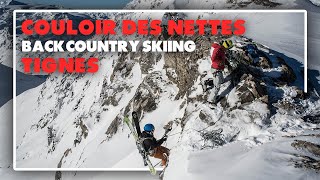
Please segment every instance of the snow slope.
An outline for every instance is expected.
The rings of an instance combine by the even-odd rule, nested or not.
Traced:
[[[205,128],[210,131],[219,129],[223,130],[220,141],[223,143],[218,146],[235,141],[242,142],[250,141],[248,148],[270,142],[280,136],[298,132],[318,126],[305,122],[301,119],[306,113],[298,115],[281,110],[270,116],[268,105],[258,100],[239,107],[238,96],[235,88],[227,94],[227,102],[231,104],[231,109],[226,109],[220,105],[213,110],[209,109],[205,100],[201,99],[203,92],[200,85],[202,80],[200,75],[209,70],[210,66],[205,64],[209,57],[205,55],[196,59],[190,53],[185,59],[191,59],[188,71],[195,72],[194,81],[187,78],[186,93],[182,94],[184,81],[175,80],[175,78],[186,78],[182,73],[178,76],[173,74],[180,73],[179,67],[183,65],[181,61],[177,60],[178,68],[171,64],[171,56],[159,53],[154,55],[141,53],[131,54],[101,54],[100,71],[94,75],[54,74],[47,78],[46,82],[36,88],[25,92],[17,97],[17,168],[53,168],[57,167],[70,168],[143,168],[143,163],[130,135],[128,139],[129,129],[122,123],[122,117],[127,115],[136,108],[142,117],[141,124],[152,122],[157,130],[155,136],[160,138],[164,131],[161,127],[171,120],[175,122],[172,134],[166,145],[172,150],[172,159],[168,172],[179,169],[182,174],[186,172],[179,168],[184,166],[178,163],[180,159],[186,163],[186,156],[190,153],[214,148],[218,145],[203,140],[203,135],[200,131]],[[279,101],[292,100],[296,97],[295,87],[291,86],[269,87],[271,92],[283,91],[283,95],[279,94],[269,94],[270,99],[280,97]],[[116,19],[130,18],[135,19],[151,17],[150,13],[126,13],[115,15]],[[296,105],[311,110],[318,108],[318,104],[308,99],[296,102],[302,103]],[[220,17],[229,16],[221,14],[206,14],[184,13],[189,18],[196,17],[200,15],[207,18],[211,16]],[[280,73],[276,64],[276,58],[274,58],[275,67],[264,73],[267,79],[272,74]],[[294,69],[297,78],[296,83],[298,88],[303,87],[302,75]],[[277,51],[272,49],[262,50],[270,57],[277,56]],[[291,16],[281,15],[279,19],[288,22],[293,21]],[[160,19],[164,13],[153,13],[152,17]],[[271,18],[268,16],[256,16],[252,23],[263,18]],[[303,39],[303,33],[297,29],[295,35]],[[295,57],[301,57],[301,51],[295,50]],[[49,129],[54,129],[53,137],[48,136]],[[286,53],[283,58],[289,62],[290,56]],[[223,92],[227,90],[227,82],[220,91]],[[200,120],[202,114],[206,114],[208,119]],[[241,38],[233,39],[241,44]],[[294,60],[301,66],[298,58]],[[248,32],[247,36],[256,31]],[[199,68],[191,69],[192,65]],[[156,164],[158,160],[151,159]],[[206,50],[200,48],[200,52]],[[174,178],[169,175],[168,179]],[[214,122],[214,126],[210,125]]]
[[[295,153],[304,155],[304,152],[293,150],[289,145],[293,140],[281,137],[293,134],[299,136],[305,140],[320,144],[316,139],[303,137],[304,131],[319,128],[318,124],[305,123],[301,118],[306,114],[319,112],[319,99],[308,99],[304,101],[299,101],[301,107],[306,107],[303,115],[280,109],[270,119],[268,109],[263,103],[256,102],[242,109],[237,109],[231,112],[221,113],[224,109],[219,107],[211,112],[203,102],[192,103],[189,99],[202,93],[199,85],[202,78],[196,78],[189,90],[190,96],[183,96],[178,99],[175,98],[182,87],[178,85],[168,76],[168,72],[179,73],[174,69],[170,69],[164,66],[168,61],[169,57],[141,55],[102,55],[101,69],[98,74],[82,76],[63,76],[53,75],[43,84],[18,96],[19,109],[18,116],[20,124],[18,138],[18,159],[20,167],[58,167],[61,161],[61,167],[115,167],[119,168],[128,167],[142,167],[141,159],[134,144],[128,130],[118,119],[135,108],[131,101],[136,99],[137,91],[145,95],[157,103],[156,109],[143,109],[142,123],[153,122],[156,126],[156,137],[161,137],[163,132],[162,126],[171,120],[177,122],[166,145],[172,149],[171,162],[164,179],[175,179],[179,177],[189,179],[206,179],[214,175],[218,178],[232,179],[234,177],[253,179],[262,174],[261,179],[278,178],[283,176],[293,179],[307,178],[318,179],[314,171],[296,168],[289,162]],[[241,132],[235,137],[236,142],[231,142],[217,149],[203,148],[205,144],[197,131],[207,127],[209,123],[199,120],[200,110],[210,111],[210,116],[214,119],[221,119],[211,130],[222,128],[226,139],[231,141],[236,133]],[[281,48],[283,44],[274,41],[272,34],[268,36],[252,36],[255,41],[266,44],[272,49],[280,52],[301,62],[299,58],[303,56],[294,42],[290,47]],[[104,173],[62,173],[63,179],[104,179]],[[47,127],[53,127],[56,131],[56,144],[47,145]],[[294,92],[291,86],[284,87],[273,92],[283,91],[287,99],[292,102]],[[9,153],[1,156],[1,161],[6,163],[0,166],[10,166]],[[5,114],[12,105],[8,103],[0,109],[0,115]],[[3,177],[14,178],[11,171],[1,169]],[[162,8],[173,8],[171,0],[164,3],[159,2]],[[289,5],[295,6],[297,2],[290,1],[279,8]],[[295,37],[300,33],[286,35],[286,40]],[[251,174],[247,173],[243,167],[256,170]],[[203,72],[200,67],[204,60],[198,60],[199,72]],[[232,169],[225,173],[221,172],[234,164]],[[314,36],[314,45],[318,43],[318,36]],[[123,69],[124,59],[130,62]],[[245,8],[262,7],[257,5],[251,5]],[[10,121],[4,121],[4,127],[8,126]],[[193,7],[196,3],[189,2],[189,7]],[[145,14],[141,17],[150,17],[152,14]],[[219,4],[210,3],[216,6],[220,5],[225,7],[223,3]],[[143,4],[138,7],[149,7],[149,5]],[[74,145],[75,140],[80,140],[79,144]],[[1,129],[3,133],[7,134],[7,130]],[[2,116],[6,119],[12,119],[8,116]],[[269,120],[272,124],[263,124]],[[9,147],[4,147],[0,151],[4,151]],[[151,6],[158,4],[151,1]],[[155,84],[161,85],[157,90]],[[8,138],[2,141],[9,143]],[[202,4],[204,8],[209,4]],[[277,24],[282,19],[277,19]],[[230,97],[236,94],[230,93]],[[155,163],[159,161],[152,159]],[[318,22],[315,17],[314,22]],[[222,90],[226,89],[225,85]],[[67,156],[63,155],[68,152]]]
[[[183,166],[178,169],[185,169],[185,172],[179,172],[172,168],[167,171],[165,178],[169,179],[173,178],[190,180],[197,179],[207,179],[207,178],[232,180],[239,179],[257,179],[266,180],[273,179],[277,180],[286,179],[318,179],[319,175],[316,171],[307,171],[304,169],[298,169],[293,166],[295,160],[301,159],[294,154],[308,154],[300,151],[291,146],[295,139],[301,139],[305,140],[307,139],[312,142],[319,144],[319,139],[315,137],[301,137],[292,138],[286,137],[282,137],[273,141],[252,148],[248,148],[248,142],[236,142],[214,150],[210,150],[199,152],[192,152],[185,155],[184,160],[187,159],[186,161],[179,160],[171,162],[174,167]]]

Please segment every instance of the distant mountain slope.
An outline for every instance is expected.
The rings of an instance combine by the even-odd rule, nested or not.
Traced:
[[[0,107],[2,106],[11,99],[12,99],[13,91],[12,86],[13,88],[13,83],[12,74],[13,76],[12,68],[0,64],[0,87],[1,91],[0,100]],[[29,89],[33,88],[45,82],[46,78],[45,76],[37,76],[27,75],[20,72],[17,72],[17,95],[19,95],[25,91]]]

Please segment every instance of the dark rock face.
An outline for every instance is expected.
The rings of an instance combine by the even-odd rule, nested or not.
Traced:
[[[252,2],[256,4],[265,6],[270,7],[275,7],[281,5],[280,3],[273,2],[270,0],[252,0]]]
[[[241,78],[242,83],[241,83],[236,87],[236,91],[242,104],[252,102],[257,99],[263,99],[264,101],[268,99],[267,97],[268,97],[267,91],[265,85],[261,82],[258,81],[255,77],[250,74],[244,74]]]
[[[264,69],[268,69],[272,67],[272,64],[269,58],[265,57],[260,57],[260,59],[258,63],[258,66]]]
[[[246,63],[244,64],[252,65],[253,63],[253,59],[248,56],[243,50],[240,55],[242,58],[242,62]]]
[[[299,149],[307,151],[315,155],[316,156],[320,156],[320,145],[315,144],[310,142],[298,140],[296,140],[290,145],[293,147],[297,149]]]
[[[113,86],[114,88],[112,92],[103,92],[102,96],[104,100],[103,104],[101,105],[109,105],[116,106],[118,105],[120,100],[121,100],[122,96],[118,97],[116,96],[117,94],[130,89],[127,85],[122,83],[123,84],[118,84],[115,86]]]
[[[280,77],[277,79],[285,84],[293,83],[296,79],[296,76],[293,70],[285,61],[285,60],[280,57],[278,57],[279,64],[281,65],[281,69],[282,73]]]
[[[309,169],[318,171],[319,173],[320,169],[320,161],[318,161],[315,159],[307,156],[295,155],[300,158],[302,159],[299,161],[295,161],[294,164],[295,162],[294,166],[297,168]]]
[[[85,139],[88,135],[89,131],[87,127],[83,122],[84,121],[80,121],[80,126],[82,134],[84,137]]]
[[[204,109],[200,111],[199,116],[200,120],[204,122],[210,126],[212,126],[216,123],[214,122],[219,120],[215,119],[209,114],[211,112],[208,112],[208,109]]]
[[[196,62],[197,59],[191,59],[190,56],[185,56],[179,53],[169,53],[165,54],[165,68],[171,70],[169,69],[174,70],[175,74],[174,75],[168,71],[167,70],[167,75],[171,81],[178,85],[179,91],[179,93],[176,98],[177,99],[178,99],[186,94],[189,89],[193,86],[194,81],[197,77],[198,73]]]
[[[154,72],[145,77],[144,81],[140,84],[134,96],[133,101],[134,110],[139,114],[143,111],[148,112],[150,112],[156,109],[159,99],[158,99],[161,92],[162,92],[162,88],[160,86],[166,83],[163,79],[161,75],[161,72]]]
[[[273,8],[278,6],[282,4],[279,3],[270,1],[271,0],[254,0],[243,2],[237,2],[237,0],[227,0],[227,3],[231,3],[243,8],[243,7],[247,7],[248,5],[254,3],[252,4],[262,5],[264,6]]]
[[[133,57],[135,61],[138,61],[140,65],[142,73],[144,74],[148,74],[148,73],[156,63],[160,56],[161,59],[161,55],[159,53],[158,55],[155,53],[150,52],[146,53],[144,52],[140,52],[142,53],[134,53]]]
[[[121,53],[121,54],[114,68],[113,73],[110,78],[111,82],[113,82],[115,77],[118,75],[122,75],[120,76],[124,78],[126,77],[130,74],[132,69],[134,65],[134,63],[133,62],[128,60],[128,53]]]
[[[122,98],[122,96],[116,96],[119,94],[125,91],[130,91],[130,87],[120,78],[126,78],[131,75],[132,69],[134,65],[134,62],[127,59],[128,57],[128,53],[121,53],[117,62],[115,62],[114,69],[112,74],[110,77],[110,84],[107,78],[104,79],[103,86],[102,90],[100,95],[102,103],[102,106],[108,105],[117,106]]]
[[[178,99],[182,97],[190,92],[190,88],[193,86],[194,82],[197,78],[199,76],[198,67],[197,61],[200,59],[209,55],[209,51],[211,44],[208,38],[207,38],[200,36],[194,36],[192,38],[199,48],[193,53],[167,53],[164,55],[165,63],[165,68],[167,71],[167,75],[171,81],[177,85],[179,89],[179,92],[175,99]],[[174,75],[167,70],[172,70],[175,72]]]
[[[300,151],[305,151],[311,155],[294,155],[298,157],[299,157],[300,160],[294,160],[294,164],[296,168],[301,168],[314,170],[318,172],[320,172],[320,161],[310,156],[313,156],[320,157],[320,145],[305,141],[299,140],[295,140],[291,145],[291,146]]]
[[[303,119],[304,121],[316,124],[319,124],[320,122],[320,114],[309,114],[311,115],[307,115],[303,117]]]
[[[117,133],[118,129],[121,124],[122,120],[122,117],[118,115],[112,122],[108,128],[106,132],[107,136],[107,139],[110,139],[113,135]]]
[[[207,115],[202,112],[204,111],[200,111],[199,116],[200,119],[202,120],[206,120],[207,119]]]

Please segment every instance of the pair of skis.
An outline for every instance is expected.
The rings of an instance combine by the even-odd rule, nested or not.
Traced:
[[[142,157],[144,162],[144,165],[149,167],[149,169],[152,175],[154,175],[156,174],[156,170],[154,165],[151,162],[148,155],[143,146],[143,141],[141,138],[141,131],[139,122],[139,118],[136,112],[132,112],[132,117],[133,121],[131,121],[128,117],[124,117],[124,122],[126,123],[134,137],[138,150]],[[163,127],[165,129],[165,133],[162,138],[164,138],[172,129],[173,121],[170,121],[168,124]],[[164,168],[162,172],[160,173],[160,177],[161,179],[168,165],[169,159],[167,159],[167,163]]]
[[[151,162],[147,153],[144,149],[142,139],[140,138],[141,136],[141,132],[139,123],[139,119],[136,112],[132,112],[133,123],[128,117],[124,117],[124,122],[126,123],[134,137],[134,140],[135,138],[137,148],[143,159],[145,167],[146,166],[148,166],[151,174],[154,175],[156,174],[156,170],[152,163]]]

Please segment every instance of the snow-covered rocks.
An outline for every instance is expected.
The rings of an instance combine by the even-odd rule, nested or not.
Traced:
[[[253,72],[249,68],[245,70],[247,77],[240,80],[239,86],[253,91],[253,94],[234,88],[227,94],[231,108],[221,107],[219,103],[214,109],[209,108],[200,86],[203,66],[208,59],[206,50],[211,42],[200,37],[198,42],[203,42],[198,52],[190,54],[126,54],[100,55],[104,58],[101,71],[95,76],[82,76],[74,75],[61,78],[51,77],[39,88],[34,89],[19,97],[19,101],[27,105],[26,110],[44,110],[46,114],[33,115],[31,123],[25,121],[26,125],[18,136],[22,139],[18,149],[28,148],[19,154],[18,159],[22,165],[40,165],[46,167],[143,167],[141,160],[129,133],[122,121],[124,115],[128,115],[136,107],[141,115],[141,125],[151,122],[155,124],[157,131],[156,137],[162,136],[162,126],[168,121],[174,121],[175,125],[167,144],[172,150],[172,155],[166,179],[177,179],[181,176],[196,179],[206,179],[215,175],[222,178],[242,177],[255,179],[258,175],[277,172],[276,177],[283,177],[283,172],[290,170],[292,176],[284,176],[293,179],[300,173],[315,179],[312,172],[300,169],[293,169],[294,165],[281,152],[285,151],[291,146],[273,139],[283,134],[296,133],[318,125],[318,114],[296,114],[294,110],[307,108],[306,104],[310,105],[309,111],[318,111],[319,104],[315,103],[318,99],[307,95],[305,100],[299,98],[301,90],[301,86],[294,91],[294,86],[289,82],[284,85],[273,84],[270,71],[280,76],[281,70],[274,67],[260,69]],[[48,138],[47,133],[52,124],[57,131],[54,151],[47,152],[54,147],[46,146]],[[194,7],[195,2],[204,7],[213,7],[213,2],[188,1],[189,7]],[[287,68],[288,78],[283,78],[284,82],[292,79],[292,73],[301,79],[301,74]],[[169,5],[164,2],[156,1],[150,6],[174,8],[174,5]],[[266,93],[261,93],[259,85],[264,86],[260,79],[266,80]],[[272,102],[285,102],[285,107],[272,106]],[[242,1],[246,8],[256,5],[257,3],[244,4],[249,1]],[[40,146],[30,148],[29,144],[35,142]],[[249,168],[257,174],[244,173]],[[34,156],[42,162],[36,164],[33,160]],[[224,2],[214,5],[216,7],[225,6]],[[271,58],[272,65],[277,66],[276,60]],[[226,169],[230,170],[231,174],[222,174]],[[24,121],[29,114],[22,112]],[[270,55],[273,50],[272,46],[266,53]],[[111,152],[115,152],[112,157],[106,155]],[[62,174],[74,179],[73,175]],[[44,117],[37,127],[40,117]],[[279,153],[277,146],[282,145]],[[287,67],[296,67],[287,63]],[[226,77],[231,72],[225,72]],[[266,102],[262,97],[268,97]],[[270,176],[260,178],[270,179]],[[236,162],[232,159],[241,159]],[[302,85],[300,80],[297,85]],[[291,103],[296,103],[292,108]],[[249,65],[255,65],[250,61]],[[222,91],[227,88],[223,86]],[[35,101],[32,97],[37,97]]]
[[[286,84],[294,82],[296,80],[296,76],[292,68],[287,64],[283,58],[279,57],[277,58],[279,63],[281,67],[281,76],[277,79],[279,80],[283,83]]]
[[[245,74],[241,77],[241,81],[238,86],[237,88],[236,86],[236,92],[238,96],[241,103],[241,104],[250,103],[257,99],[261,99],[263,102],[268,103],[268,97],[267,93],[266,86],[263,82],[260,82],[250,74]]]
[[[264,56],[263,56],[258,59],[260,59],[258,63],[258,66],[262,67],[260,68],[268,69],[272,67],[272,63],[268,57]]]

